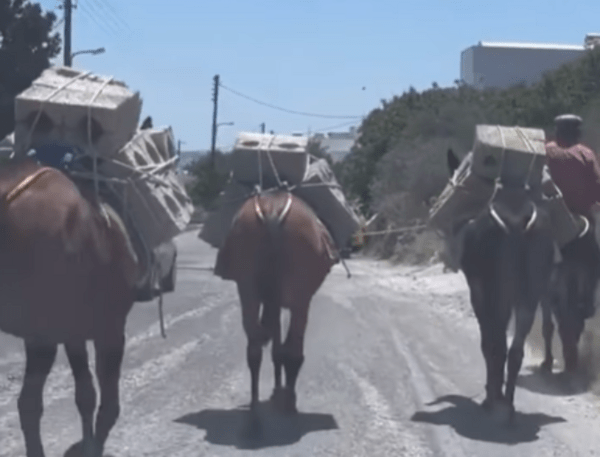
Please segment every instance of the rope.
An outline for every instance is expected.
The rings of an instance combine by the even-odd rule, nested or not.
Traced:
[[[517,132],[523,140],[531,153],[532,153],[532,157],[526,178],[526,188],[529,189],[530,187],[530,183],[531,175],[533,170],[533,166],[537,157],[534,153],[534,148],[531,142],[527,137],[522,131],[520,127],[517,127]]]
[[[43,100],[41,102],[36,116],[28,134],[26,143],[25,152],[30,148],[33,133],[41,115],[44,105],[53,97],[74,82],[87,76],[93,72],[89,71],[88,72],[82,73],[74,77],[62,85],[57,88],[53,91]]]
[[[166,338],[166,334],[164,322],[163,296],[163,293],[162,286],[159,279],[159,299],[158,304],[159,320],[161,335],[165,340]]]
[[[423,225],[419,225],[411,227],[405,227],[394,229],[377,231],[367,232],[363,232],[362,235],[365,236],[369,236],[385,234],[398,233],[402,233],[414,231],[423,229],[427,228],[427,224],[421,224]]]
[[[95,101],[100,94],[104,89],[113,79],[112,75],[111,77],[105,80],[100,87],[93,96],[88,104],[87,109],[87,123],[88,143],[88,147],[92,149],[93,155],[93,163],[94,185],[96,197],[97,201],[99,198],[99,186],[97,174],[97,148],[92,144],[91,127],[91,121],[92,119],[91,114],[92,106]]]

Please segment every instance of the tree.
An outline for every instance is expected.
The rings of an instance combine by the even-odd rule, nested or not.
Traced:
[[[330,154],[326,150],[326,148],[324,148],[319,140],[309,139],[307,146],[307,153],[308,153],[320,159],[322,158],[326,160],[331,167],[334,164]]]
[[[56,56],[61,50],[61,41],[58,33],[51,33],[57,16],[51,12],[43,12],[40,4],[22,0],[0,0],[0,140],[14,130],[14,107],[15,97],[29,86],[44,70],[50,66],[50,60]]]
[[[202,206],[205,210],[215,210],[215,200],[224,189],[229,179],[229,154],[224,154],[217,149],[215,159],[216,167],[213,168],[209,155],[203,156],[188,166],[187,170],[194,179],[192,183],[187,188],[188,193],[194,204]]]

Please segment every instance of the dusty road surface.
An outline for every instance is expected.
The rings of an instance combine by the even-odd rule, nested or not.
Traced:
[[[137,304],[128,324],[128,342],[122,381],[122,414],[107,444],[106,453],[115,457],[282,456],[562,456],[586,456],[600,454],[599,407],[590,393],[566,393],[550,381],[544,382],[527,368],[538,362],[529,350],[516,396],[518,426],[513,430],[505,429],[476,406],[483,399],[484,365],[480,354],[477,325],[468,305],[466,285],[460,274],[442,274],[440,265],[423,268],[392,267],[365,258],[348,261],[354,276],[350,280],[338,264],[313,302],[306,341],[306,361],[298,382],[299,417],[282,418],[263,406],[263,438],[249,442],[244,435],[245,408],[250,396],[240,312],[234,284],[219,280],[205,269],[213,264],[215,251],[197,239],[194,231],[178,237],[179,267],[177,291],[166,297],[167,340],[160,337],[155,304]],[[71,448],[80,438],[80,425],[73,398],[73,381],[62,351],[46,386],[43,434],[48,456],[77,455]],[[15,404],[24,364],[20,342],[3,335],[0,339],[0,457],[25,455]],[[272,367],[268,350],[264,354],[260,397],[266,399],[272,391]]]

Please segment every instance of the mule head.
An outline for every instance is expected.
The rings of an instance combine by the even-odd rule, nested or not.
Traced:
[[[496,186],[493,196],[488,205],[489,216],[502,231],[507,234],[523,233],[527,233],[539,226],[542,221],[541,214],[545,221],[546,216],[544,209],[534,197],[531,190],[524,186],[511,184],[507,185],[499,182]]]

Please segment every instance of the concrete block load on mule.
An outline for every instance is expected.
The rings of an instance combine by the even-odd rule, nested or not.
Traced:
[[[15,106],[14,156],[20,159],[32,151],[70,151],[74,156],[64,167],[64,171],[79,185],[93,185],[99,195],[115,209],[124,222],[146,278],[151,275],[155,262],[153,250],[167,243],[184,230],[191,218],[194,205],[176,176],[176,155],[171,127],[142,129],[138,128],[142,102],[140,93],[130,91],[123,82],[66,67],[51,67],[43,72],[27,89],[17,96]],[[42,162],[43,154],[37,154],[38,161]],[[54,166],[60,161],[43,164]]]
[[[517,185],[529,185],[534,191],[538,191],[549,207],[553,233],[558,246],[562,246],[577,236],[583,228],[578,219],[574,218],[567,208],[560,192],[551,179],[545,163],[545,132],[540,129],[492,125],[477,125],[473,148],[464,158],[435,203],[430,212],[429,223],[445,241],[448,256],[448,267],[456,271],[460,268],[463,229],[467,222],[483,211],[493,194],[496,180]]]
[[[239,135],[232,153],[232,177],[224,190],[217,199],[217,209],[210,214],[198,237],[217,248],[222,247],[233,219],[245,200],[251,195],[255,186],[259,185],[264,190],[278,185],[278,181],[287,183],[292,193],[303,200],[313,209],[320,220],[327,228],[338,248],[343,249],[360,227],[360,219],[347,201],[326,159],[318,159],[307,152],[308,139],[306,137],[249,133],[242,132]]]

